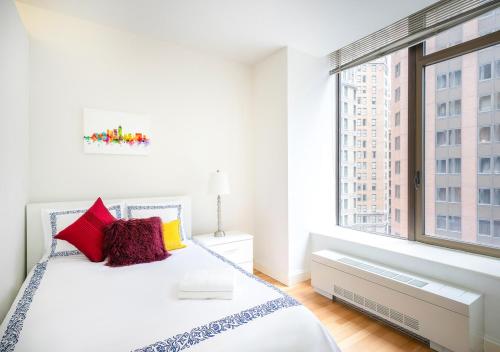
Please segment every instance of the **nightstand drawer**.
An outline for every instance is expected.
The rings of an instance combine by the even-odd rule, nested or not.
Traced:
[[[238,241],[224,244],[211,246],[210,249],[219,254],[223,256],[229,260],[235,263],[242,263],[249,262],[253,261],[253,245],[252,241]]]

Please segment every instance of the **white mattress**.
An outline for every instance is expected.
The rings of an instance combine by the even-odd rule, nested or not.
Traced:
[[[292,298],[205,248],[188,241],[188,248],[172,252],[172,256],[164,261],[118,268],[110,268],[101,263],[92,263],[80,254],[42,259],[28,276],[5,320],[0,327],[0,351],[52,351],[178,351],[188,348],[193,351],[339,351],[331,336],[311,312]],[[235,272],[234,300],[177,300],[178,283],[186,271],[202,267],[212,269],[232,267]]]

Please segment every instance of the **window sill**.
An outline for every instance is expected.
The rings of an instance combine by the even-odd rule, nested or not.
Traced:
[[[426,244],[387,236],[371,234],[336,226],[332,230],[325,232],[311,232],[311,235],[329,237],[338,240],[382,250],[419,259],[469,271],[496,279],[500,279],[500,259],[465,252]]]

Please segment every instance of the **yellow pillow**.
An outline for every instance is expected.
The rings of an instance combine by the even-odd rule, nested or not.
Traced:
[[[180,227],[180,221],[181,220],[177,219],[170,222],[162,224],[163,232],[163,237],[164,245],[167,250],[172,250],[181,249],[187,246],[181,242]]]

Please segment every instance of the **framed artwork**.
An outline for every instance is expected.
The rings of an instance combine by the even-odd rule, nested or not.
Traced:
[[[107,111],[92,109],[84,109],[84,129],[83,144],[85,153],[100,154],[146,155],[149,154],[151,146],[151,138],[150,121],[148,116],[129,113]]]

